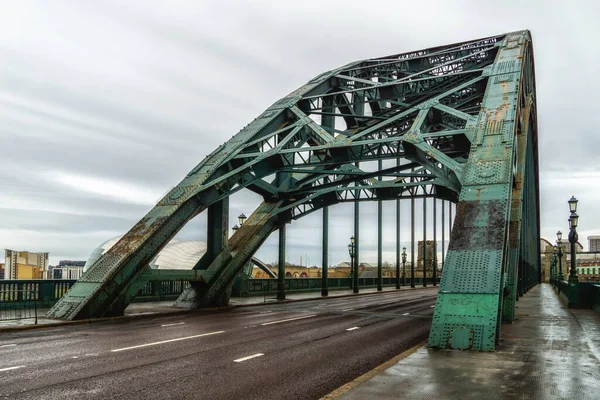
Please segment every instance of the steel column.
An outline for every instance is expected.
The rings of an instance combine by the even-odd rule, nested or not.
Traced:
[[[396,260],[395,264],[396,268],[396,289],[400,289],[400,263],[401,255],[400,251],[401,246],[400,239],[400,224],[401,220],[400,215],[400,201],[398,198],[396,201]],[[400,165],[399,160],[397,160],[397,165]]]
[[[426,281],[427,277],[427,257],[426,253],[427,247],[426,241],[427,223],[427,198],[423,198],[423,254],[422,258],[423,266],[423,280],[422,284],[425,288],[427,285]]]
[[[437,277],[437,200],[434,196],[433,200],[433,244],[432,267],[432,274],[433,286],[438,286],[436,281]]]
[[[415,288],[415,246],[415,199],[411,197],[411,271],[410,269],[411,277],[411,288]]]
[[[323,207],[322,221],[323,221],[322,244],[322,283],[321,296],[328,296],[328,246],[329,248],[328,239],[328,224],[328,206]]]
[[[286,245],[286,226],[284,223],[279,229],[278,261],[278,271],[277,294],[277,300],[283,300],[286,298],[285,287],[285,279]]]
[[[354,262],[352,278],[353,293],[359,293],[358,280],[360,260],[359,255],[360,240],[359,229],[359,219],[360,211],[359,202],[355,200],[354,209],[354,238],[355,236]],[[359,195],[359,190],[355,190],[357,200]],[[358,169],[359,166],[358,161],[355,165]]]
[[[377,280],[377,291],[382,291],[382,265],[383,261],[382,248],[382,224],[383,226],[382,216],[383,212],[382,207],[382,202],[380,199],[378,202],[378,216],[377,220],[378,226],[378,257]],[[381,171],[382,169],[382,160],[378,160],[378,170]],[[378,180],[380,181],[382,180],[381,175]]]

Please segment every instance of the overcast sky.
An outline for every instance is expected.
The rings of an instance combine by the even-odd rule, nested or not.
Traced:
[[[233,135],[275,101],[322,72],[353,61],[526,29],[533,31],[539,117],[539,139],[542,236],[553,241],[557,230],[567,231],[568,200],[572,194],[579,198],[580,240],[587,250],[587,235],[600,234],[600,213],[594,211],[600,203],[600,143],[596,129],[600,126],[598,66],[600,62],[599,25],[600,6],[595,1],[503,1],[501,5],[478,1],[405,2],[343,1],[69,1],[4,1],[0,18],[0,248],[50,252],[51,265],[63,259],[85,260],[97,245],[130,229],[170,188],[178,183],[204,156]],[[288,261],[321,265],[320,211],[288,226]],[[351,204],[331,207],[330,265],[349,259],[346,246],[352,233]],[[376,261],[376,203],[363,203],[361,217],[362,261]],[[394,262],[394,202],[386,203],[384,259]],[[245,192],[231,198],[231,215],[250,214],[261,199]],[[180,238],[205,240],[205,220],[201,216],[187,225]],[[276,233],[257,254],[267,262],[276,260]],[[403,206],[402,245],[408,245],[408,201]],[[416,237],[421,237],[419,216]]]

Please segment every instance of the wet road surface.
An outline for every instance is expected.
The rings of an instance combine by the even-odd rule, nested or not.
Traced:
[[[0,398],[21,399],[111,398],[124,399],[317,399],[426,339],[430,327],[437,287],[340,298],[332,297],[307,301],[234,308],[219,311],[187,313],[183,315],[65,327],[2,334],[0,338]]]

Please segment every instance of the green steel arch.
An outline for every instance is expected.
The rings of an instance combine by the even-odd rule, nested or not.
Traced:
[[[102,256],[49,312],[50,317],[70,320],[122,314],[141,285],[148,263],[190,219],[205,211],[208,215],[208,251],[197,263],[192,288],[178,299],[179,306],[198,307],[225,303],[234,278],[271,233],[288,223],[320,208],[342,202],[396,199],[406,197],[435,197],[457,202],[457,214],[445,265],[429,343],[436,347],[491,349],[498,336],[501,317],[513,318],[519,272],[539,273],[539,259],[539,236],[535,92],[533,57],[530,32],[521,31],[460,43],[354,62],[320,75],[276,102],[224,144],[205,158],[112,248]],[[243,188],[259,193],[264,200],[232,238],[228,236],[228,197]],[[395,165],[368,172],[358,167],[362,161],[396,160]]]

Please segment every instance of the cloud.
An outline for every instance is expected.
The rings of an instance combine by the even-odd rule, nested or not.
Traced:
[[[359,59],[381,56],[530,28],[534,38],[538,112],[542,235],[550,239],[558,229],[566,232],[567,200],[573,194],[580,199],[581,236],[597,232],[600,222],[594,209],[600,193],[596,187],[599,140],[594,128],[600,125],[600,114],[595,109],[595,99],[600,87],[595,75],[600,55],[592,50],[600,31],[594,19],[600,8],[595,2],[504,2],[502,7],[478,1],[412,2],[385,1],[375,6],[365,1],[291,2],[257,1],[206,2],[170,1],[89,2],[22,0],[4,8],[0,18],[0,201],[0,247],[50,251],[52,264],[63,258],[84,258],[98,244],[129,229],[169,190],[209,153],[232,136],[268,106],[322,72]],[[321,213],[317,212],[289,225],[288,256],[297,263],[300,256],[314,263],[321,258]],[[352,231],[353,205],[343,204],[330,209],[330,259],[333,264],[348,259],[346,245]],[[361,203],[361,238],[363,254],[368,262],[376,259],[376,203]],[[384,260],[395,259],[395,203],[384,203]],[[230,213],[232,221],[241,211],[248,215],[261,199],[245,191],[231,197]],[[182,238],[204,238],[205,216],[200,216],[181,231]],[[409,202],[402,202],[402,244],[406,245],[410,236]],[[258,255],[272,261],[277,255],[276,233],[264,245]],[[416,237],[421,238],[420,201],[416,201]]]

